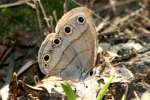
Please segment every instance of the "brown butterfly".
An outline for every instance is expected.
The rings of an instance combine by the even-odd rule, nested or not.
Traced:
[[[45,75],[58,76],[64,78],[62,79],[79,80],[83,80],[86,75],[94,66],[96,54],[96,49],[95,51],[96,45],[96,31],[93,19],[92,20],[91,12],[88,8],[84,7],[79,7],[71,10],[65,14],[64,15],[58,22],[55,29],[55,33],[51,33],[46,37],[41,46],[38,55],[38,60],[41,72],[45,74]]]

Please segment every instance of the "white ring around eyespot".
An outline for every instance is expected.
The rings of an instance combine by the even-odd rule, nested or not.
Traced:
[[[61,45],[62,43],[62,41],[61,37],[57,37],[59,36],[55,37],[55,40],[54,38],[52,45],[53,43],[54,47],[57,47]],[[58,38],[59,42],[58,44],[56,43],[55,43],[56,38],[57,40]]]
[[[76,18],[78,19],[76,19],[78,24],[84,24],[85,22],[86,21],[84,16],[81,15]],[[81,17],[85,20],[81,23],[79,20],[79,19]]]
[[[50,62],[51,60],[51,56],[48,54],[44,55],[43,58],[44,62]],[[49,58],[44,58],[47,57]],[[46,61],[46,59],[47,59],[47,60]]]
[[[73,31],[72,29],[74,28],[70,27],[72,26],[66,25],[64,27],[64,33],[67,35],[71,35]],[[68,28],[66,27],[70,28],[70,32],[68,34],[65,29],[66,28]]]

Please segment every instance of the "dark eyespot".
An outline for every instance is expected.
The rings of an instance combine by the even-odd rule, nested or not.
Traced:
[[[65,27],[65,31],[66,33],[70,33],[71,30],[70,27]]]
[[[45,64],[45,68],[46,67],[49,65]]]
[[[68,35],[72,33],[72,28],[70,26],[66,26],[64,29],[66,35],[67,34]]]
[[[55,44],[59,44],[60,42],[60,40],[59,39],[55,39],[54,42]]]
[[[62,41],[60,37],[56,37],[53,41],[53,45],[55,46],[59,46],[60,45]]]
[[[86,19],[82,16],[79,16],[77,19],[78,24],[84,24],[85,20]]]
[[[48,61],[50,59],[49,55],[45,55],[44,58],[45,61]]]
[[[85,87],[88,88],[87,84]]]
[[[90,71],[90,76],[94,75],[93,74],[93,71]]]

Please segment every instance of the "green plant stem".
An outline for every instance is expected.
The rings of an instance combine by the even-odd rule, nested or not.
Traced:
[[[114,75],[111,75],[109,79],[108,80],[108,81],[102,88],[98,94],[97,98],[95,99],[98,100],[102,100],[108,89],[114,77]]]

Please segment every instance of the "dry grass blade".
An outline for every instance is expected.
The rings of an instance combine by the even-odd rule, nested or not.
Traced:
[[[6,8],[16,6],[20,5],[25,4],[30,1],[32,0],[22,0],[20,1],[16,1],[18,2],[8,4],[4,4],[0,5],[0,8]]]
[[[17,76],[18,76],[28,69],[28,68],[32,67],[30,66],[36,63],[36,62],[32,60],[28,61],[25,65],[24,64],[18,72],[17,71]]]
[[[47,16],[43,6],[40,0],[37,0],[40,8],[42,12],[43,16],[48,28],[50,28],[49,20]]]

